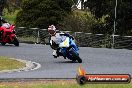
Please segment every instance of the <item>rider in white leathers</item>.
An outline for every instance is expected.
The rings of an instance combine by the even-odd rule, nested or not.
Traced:
[[[54,49],[53,54],[54,58],[56,58],[60,55],[58,51],[59,50],[57,50],[54,48],[59,46],[58,45],[66,39],[66,37],[74,38],[68,34],[64,33],[60,32],[62,33],[56,33],[56,27],[54,25],[50,25],[52,26],[49,26],[48,31],[51,37],[50,42],[52,49]]]

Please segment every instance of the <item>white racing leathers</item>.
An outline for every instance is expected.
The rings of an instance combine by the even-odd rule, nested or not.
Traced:
[[[60,35],[65,33],[56,33],[56,35],[55,36],[51,36],[50,42],[51,46],[53,44],[53,40],[57,45],[58,43],[58,45],[64,41],[65,41],[66,37],[66,36]],[[56,56],[57,58],[57,50],[53,50],[53,56]]]

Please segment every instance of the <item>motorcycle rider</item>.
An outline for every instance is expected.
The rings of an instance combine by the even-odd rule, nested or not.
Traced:
[[[0,27],[1,27],[3,23],[7,23],[7,21],[5,21],[2,17],[1,15],[0,18]]]
[[[57,33],[56,31],[56,27],[54,25],[50,25],[48,28],[48,32],[50,36],[50,44],[52,49],[54,49],[53,54],[54,58],[56,58],[62,55],[61,54],[60,52],[59,54],[59,48],[58,47],[61,42],[65,41],[66,37],[72,38],[74,41],[74,38],[70,35],[66,33],[62,33],[61,31],[61,33]],[[57,49],[58,50],[55,49],[56,47]],[[67,58],[65,57],[64,57],[65,59]]]
[[[0,17],[0,27],[1,27],[3,23],[9,23],[3,19],[1,15]],[[0,39],[1,41],[2,30],[0,28]]]

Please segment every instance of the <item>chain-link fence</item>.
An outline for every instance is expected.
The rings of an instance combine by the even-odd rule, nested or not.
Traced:
[[[112,48],[123,49],[121,48],[128,49],[132,49],[132,36],[124,36],[114,35],[114,37],[111,35],[96,34],[87,33],[83,33],[77,32],[75,35],[76,40],[78,45],[81,46],[88,47],[86,46],[90,47],[103,48]],[[113,41],[114,38],[114,43]]]
[[[19,28],[16,28],[17,36],[20,42],[27,43],[35,43],[48,44],[49,42],[49,36],[47,30],[47,29],[32,28],[21,27],[17,27]]]
[[[73,33],[69,31],[64,31],[62,32],[67,32],[71,34],[75,37],[76,41],[76,43],[78,46],[87,47],[105,48],[119,48],[119,49],[123,48],[128,49],[132,49],[132,36],[121,36],[117,35],[111,36],[113,35],[96,34],[89,33],[77,32]],[[17,36],[20,42],[33,43],[49,44],[49,35],[47,31],[47,29],[31,28],[22,27],[18,27],[17,29],[16,27]]]
[[[86,46],[90,47],[94,47],[98,48],[103,47],[110,48],[111,46],[111,40],[110,36],[106,36],[102,34],[96,34],[88,33],[84,33],[76,32],[75,35],[76,40],[78,45],[81,46],[88,47]]]

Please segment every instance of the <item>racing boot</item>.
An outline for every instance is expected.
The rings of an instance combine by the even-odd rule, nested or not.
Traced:
[[[53,57],[55,58],[59,57],[57,55],[57,50],[54,50],[53,53]]]

